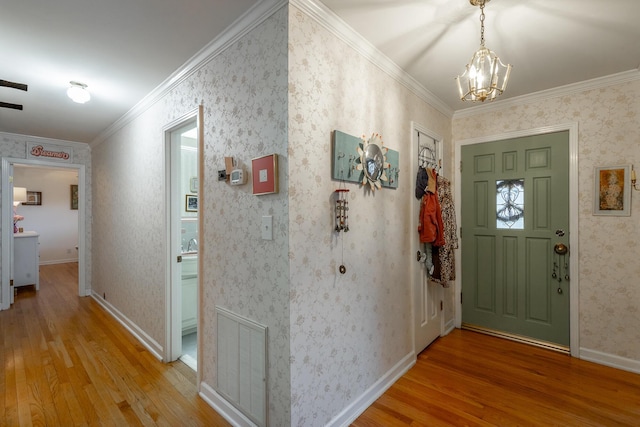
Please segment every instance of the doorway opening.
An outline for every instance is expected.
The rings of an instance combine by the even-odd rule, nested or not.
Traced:
[[[85,211],[86,207],[85,186],[85,165],[65,164],[26,159],[2,158],[3,179],[2,186],[3,199],[2,214],[3,218],[2,251],[3,265],[12,266],[2,270],[2,303],[0,309],[9,309],[13,299],[13,291],[10,284],[14,274],[14,242],[17,235],[29,237],[20,243],[34,235],[37,241],[36,270],[42,264],[51,264],[77,262],[77,291],[79,296],[86,296],[88,292],[85,285]],[[15,234],[12,224],[13,186],[26,189],[28,198],[26,204],[15,203],[17,212],[23,219],[15,224],[19,234]]]
[[[165,128],[167,184],[168,193],[167,214],[168,228],[168,260],[169,270],[167,291],[167,344],[165,354],[166,361],[180,360],[197,372],[198,358],[199,267],[200,246],[199,186],[200,149],[199,116],[198,112],[194,112],[173,123]]]

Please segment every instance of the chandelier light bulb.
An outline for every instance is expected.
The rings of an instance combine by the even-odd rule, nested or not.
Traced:
[[[87,89],[87,85],[85,84],[73,81],[70,81],[70,86],[67,90],[67,96],[75,102],[78,103],[83,104],[89,101],[91,98],[89,91]]]

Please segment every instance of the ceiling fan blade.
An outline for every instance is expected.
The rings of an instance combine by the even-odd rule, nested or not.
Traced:
[[[4,80],[0,80],[0,86],[2,86],[16,89],[26,91],[28,90],[28,85],[26,84],[17,83]]]
[[[0,108],[6,108],[19,110],[23,110],[23,105],[16,104],[10,103],[0,102]]]

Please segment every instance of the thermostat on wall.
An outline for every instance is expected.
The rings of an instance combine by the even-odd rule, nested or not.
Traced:
[[[238,185],[245,184],[246,182],[246,174],[245,174],[243,169],[233,169],[230,176],[230,181],[231,185]]]

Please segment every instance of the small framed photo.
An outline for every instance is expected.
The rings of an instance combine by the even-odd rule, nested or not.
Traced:
[[[600,167],[595,167],[594,180],[595,184],[594,189],[594,215],[613,216],[630,216],[631,205],[630,202],[631,193],[630,176],[630,165],[621,165],[623,166]]]
[[[193,193],[198,193],[198,178],[196,177],[191,177],[190,180],[190,192]]]
[[[278,154],[272,154],[261,157],[252,159],[252,172],[253,194],[256,195],[261,195],[278,193]]]
[[[73,210],[78,210],[78,185],[70,185],[70,209]]]
[[[27,201],[23,202],[22,201],[22,205],[42,205],[42,194],[41,192],[31,191],[27,191]]]
[[[185,196],[185,211],[188,212],[197,212],[198,210],[198,196],[196,195],[191,195],[189,194]]]

